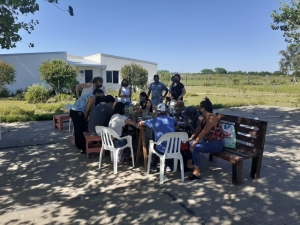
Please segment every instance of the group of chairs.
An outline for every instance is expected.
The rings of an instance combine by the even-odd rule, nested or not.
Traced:
[[[173,132],[162,135],[158,141],[156,142],[152,140],[149,141],[149,150],[147,170],[147,175],[149,174],[152,155],[154,154],[158,156],[160,160],[160,184],[163,184],[164,176],[165,159],[174,159],[174,166],[173,171],[176,172],[178,165],[178,159],[180,163],[181,175],[181,179],[183,183],[184,179],[184,169],[183,158],[180,152],[181,143],[188,141],[188,137],[187,133],[183,132]],[[132,144],[132,136],[128,135],[124,137],[120,137],[113,129],[107,127],[101,126],[96,126],[95,128],[96,132],[101,138],[102,143],[100,151],[99,162],[99,169],[101,169],[102,157],[105,149],[110,151],[111,160],[113,163],[113,168],[114,174],[117,174],[118,160],[118,156],[120,151],[128,147],[130,148],[132,157],[132,167],[134,167],[134,156]],[[115,148],[113,144],[112,137],[119,139],[126,139],[128,143],[124,146],[119,148]],[[161,145],[163,142],[166,147],[165,154],[160,154],[154,150],[156,145]],[[70,110],[72,106],[70,105],[66,105],[66,108]],[[71,119],[70,117],[69,128],[70,132]]]

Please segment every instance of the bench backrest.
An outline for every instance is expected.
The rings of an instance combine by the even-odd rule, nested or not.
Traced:
[[[268,122],[264,121],[247,118],[240,117],[238,116],[228,115],[217,113],[218,118],[221,120],[221,123],[233,124],[235,128],[236,132],[236,149],[231,150],[237,152],[242,156],[246,157],[253,157],[257,155],[263,154],[264,147],[267,128]]]

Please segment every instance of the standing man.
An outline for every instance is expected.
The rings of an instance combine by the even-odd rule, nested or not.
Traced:
[[[102,89],[106,96],[105,89],[103,86],[103,78],[101,77],[95,77],[90,82],[82,84],[77,84],[76,87],[76,97],[78,98],[80,97],[79,92],[80,89],[82,89],[82,91],[81,95],[91,94],[96,88],[101,89]]]
[[[152,91],[151,101],[153,106],[157,106],[161,103],[163,102],[163,98],[165,98],[168,93],[168,88],[163,83],[159,81],[159,77],[156,73],[156,75],[154,75],[154,82],[150,84],[148,91],[148,98],[149,98]],[[165,92],[164,96],[163,94],[162,96],[164,90]]]
[[[173,82],[170,88],[170,91],[175,91],[177,93],[177,97],[179,97],[175,100],[179,100],[183,101],[183,96],[185,95],[186,91],[184,85],[180,82],[181,78],[179,74],[175,74],[173,77]]]

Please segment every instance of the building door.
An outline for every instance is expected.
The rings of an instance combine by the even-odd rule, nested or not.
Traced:
[[[93,77],[93,71],[91,70],[85,70],[85,81],[86,83],[92,81]]]

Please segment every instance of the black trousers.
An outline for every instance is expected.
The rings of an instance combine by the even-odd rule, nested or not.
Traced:
[[[75,139],[75,143],[77,148],[85,151],[86,149],[86,143],[85,138],[83,132],[86,132],[86,122],[84,117],[84,113],[83,113],[79,111],[75,111],[71,109],[69,114],[73,122],[74,131]]]

